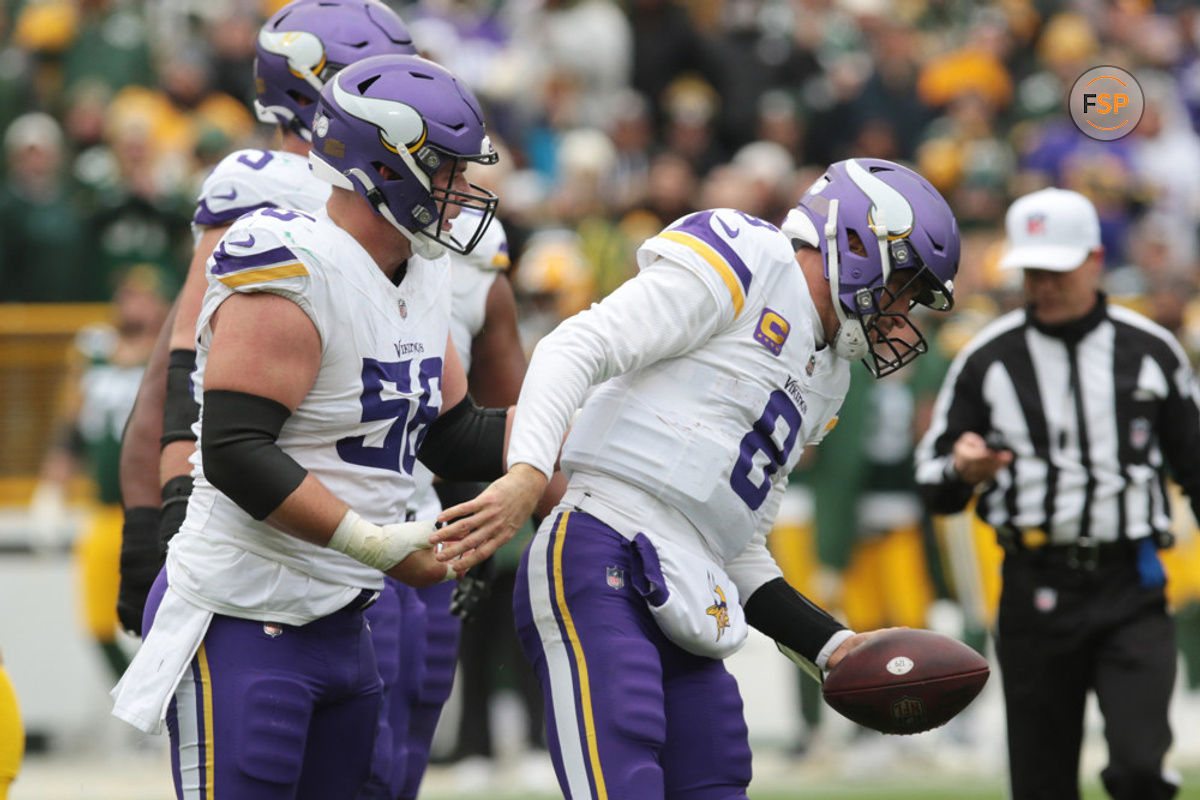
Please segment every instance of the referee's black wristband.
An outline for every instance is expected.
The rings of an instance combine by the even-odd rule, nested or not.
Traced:
[[[196,436],[193,429],[193,425],[199,417],[199,406],[194,399],[191,381],[191,377],[196,365],[196,354],[194,350],[184,349],[175,349],[170,352],[167,373],[167,385],[163,416],[163,424],[160,442],[162,446],[178,441],[196,441]]]
[[[846,628],[841,623],[809,600],[780,577],[768,582],[757,589],[743,605],[747,623],[777,642],[788,647],[815,664],[821,650],[833,634]]]

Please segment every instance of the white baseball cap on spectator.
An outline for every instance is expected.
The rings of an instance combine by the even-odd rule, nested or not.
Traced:
[[[1006,216],[1007,249],[1000,261],[1000,269],[1039,269],[1058,272],[1069,272],[1080,266],[1091,252],[1101,247],[1099,220],[1093,204],[1083,195],[1073,191],[1054,188],[1046,188],[1018,198],[1010,207]]]
[[[28,112],[18,117],[9,125],[4,135],[4,144],[6,152],[10,155],[30,147],[36,147],[56,150],[61,149],[63,141],[62,129],[58,122],[50,115],[42,112]]]

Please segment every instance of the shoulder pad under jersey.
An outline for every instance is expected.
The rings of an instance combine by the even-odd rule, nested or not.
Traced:
[[[226,156],[207,177],[201,189],[193,219],[193,225],[210,227],[230,224],[240,216],[260,208],[278,207],[314,211],[323,206],[330,192],[329,184],[313,176],[304,157],[282,151],[242,150]]]
[[[691,214],[678,220],[644,243],[638,250],[638,267],[645,267],[658,257],[665,257],[690,268],[715,288],[719,296],[728,295],[736,316],[741,310],[752,289],[755,273],[764,264],[790,258],[790,246],[776,227],[756,217],[732,209],[714,209]]]

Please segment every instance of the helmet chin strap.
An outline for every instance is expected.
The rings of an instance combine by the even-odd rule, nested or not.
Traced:
[[[829,205],[829,212],[824,228],[830,288],[834,309],[839,321],[839,326],[831,341],[835,353],[841,358],[852,361],[862,360],[867,357],[870,349],[866,334],[861,321],[846,314],[840,296],[840,273],[839,252],[837,238],[837,217],[839,200],[833,198]]]
[[[385,202],[380,201],[371,203],[378,213],[386,219],[406,238],[410,241],[414,253],[423,258],[432,260],[440,257],[447,251],[443,245],[420,233],[411,231],[399,223]],[[368,194],[377,189],[374,183],[366,172],[358,168],[350,168],[346,173],[352,175],[366,187]]]

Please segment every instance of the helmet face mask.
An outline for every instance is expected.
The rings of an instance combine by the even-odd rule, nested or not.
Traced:
[[[359,61],[342,71],[323,89],[314,120],[311,158],[314,174],[339,186],[360,192],[375,210],[405,235],[419,255],[436,258],[444,248],[466,254],[478,243],[494,215],[498,201],[495,194],[466,180],[463,173],[468,163],[493,164],[498,156],[486,133],[482,112],[472,93],[443,68],[418,56],[379,56]],[[448,225],[463,210],[469,210],[473,224]]]
[[[257,37],[254,70],[256,94],[255,111],[261,121],[284,126],[307,141],[311,141],[311,126],[320,91],[333,75],[349,64],[369,56],[392,53],[412,54],[416,52],[406,27],[397,15],[381,3],[370,0],[295,0],[277,11],[261,28]]]
[[[862,289],[856,294],[857,316],[868,340],[867,367],[877,378],[895,372],[928,350],[928,344],[920,330],[909,315],[918,305],[927,305],[918,298],[932,294],[927,277],[920,269],[905,268],[892,270],[888,284],[874,290]]]
[[[953,306],[953,279],[957,271],[960,245],[957,225],[945,200],[923,177],[900,165],[880,159],[853,159],[833,164],[808,190],[782,226],[786,235],[821,251],[836,313],[841,324],[833,342],[840,356],[862,362],[877,378],[896,371],[928,349],[926,341],[908,314],[918,304],[941,312]]]

